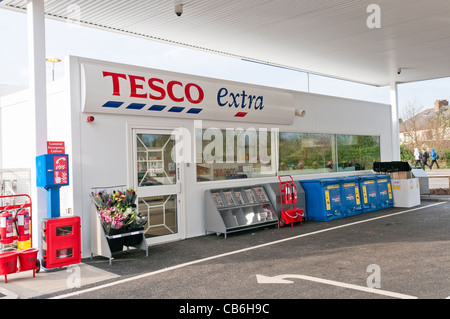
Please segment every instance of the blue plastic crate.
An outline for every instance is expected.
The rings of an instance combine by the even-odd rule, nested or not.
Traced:
[[[384,209],[393,207],[394,204],[392,188],[391,183],[391,179],[389,174],[377,174],[376,177],[377,177],[378,197],[378,208],[380,209]]]
[[[317,221],[327,221],[346,217],[342,204],[341,181],[336,178],[329,178],[327,179],[299,181],[305,192],[306,207],[308,214],[308,220]]]
[[[375,174],[369,175],[359,175],[362,203],[363,213],[375,211],[379,209],[378,199],[379,197],[377,178]]]
[[[353,176],[349,177],[343,177],[341,181],[342,198],[343,208],[345,212],[346,216],[351,216],[355,215],[362,214],[363,210],[361,195],[360,184],[359,176]]]

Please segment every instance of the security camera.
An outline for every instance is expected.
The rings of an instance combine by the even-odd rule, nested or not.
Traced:
[[[305,117],[306,115],[306,111],[302,109],[299,109],[295,110],[295,115],[301,117]]]
[[[175,7],[175,12],[178,17],[182,15],[183,13],[183,4],[176,4]]]
[[[400,75],[402,71],[402,69],[400,68],[397,69],[397,74]]]

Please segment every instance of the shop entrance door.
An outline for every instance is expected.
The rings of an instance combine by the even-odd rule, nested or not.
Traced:
[[[133,129],[133,157],[134,169],[133,173],[134,183],[138,198],[137,203],[139,212],[148,218],[147,224],[145,226],[145,236],[149,244],[155,244],[180,239],[184,237],[184,233],[180,216],[182,211],[181,206],[181,178],[182,174],[181,169],[181,165],[177,165],[177,150],[179,146],[179,135],[176,131],[164,130]]]

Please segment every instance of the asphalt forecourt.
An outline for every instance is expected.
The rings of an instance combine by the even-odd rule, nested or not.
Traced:
[[[184,300],[196,300],[195,304],[200,305],[200,301],[228,299],[268,301],[269,306],[271,300],[303,299],[445,299],[450,296],[449,259],[450,202],[424,202],[421,206],[410,208],[393,208],[328,222],[307,222],[293,227],[271,228],[228,236],[227,240],[221,236],[211,235],[158,246],[150,247],[148,259],[142,257],[141,252],[121,253],[109,267],[107,259],[97,258],[85,261],[91,265],[120,275],[117,279],[41,297],[55,299],[150,299],[178,300],[177,311],[188,311],[189,307]],[[213,311],[226,311],[222,306]]]

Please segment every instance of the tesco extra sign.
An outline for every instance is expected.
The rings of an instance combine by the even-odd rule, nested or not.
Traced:
[[[186,100],[193,104],[198,104],[202,102],[205,96],[204,91],[201,86],[194,83],[187,83],[185,86],[182,82],[175,80],[171,80],[165,83],[163,79],[156,77],[145,78],[144,76],[139,76],[103,71],[102,73],[104,78],[110,78],[112,82],[112,96],[121,96],[121,83],[121,79],[129,83],[123,83],[123,85],[129,85],[130,89],[130,97],[134,98],[151,99],[157,101],[163,100],[167,97],[169,97],[171,101],[178,103],[184,102]],[[175,91],[175,87],[181,89],[182,93],[178,95]]]
[[[82,63],[82,78],[83,112],[107,113],[169,117],[219,120],[285,124],[292,124],[294,115],[293,98],[290,94],[272,89],[262,88],[233,82],[197,77],[151,69],[123,69],[116,66],[93,65],[89,63]]]

